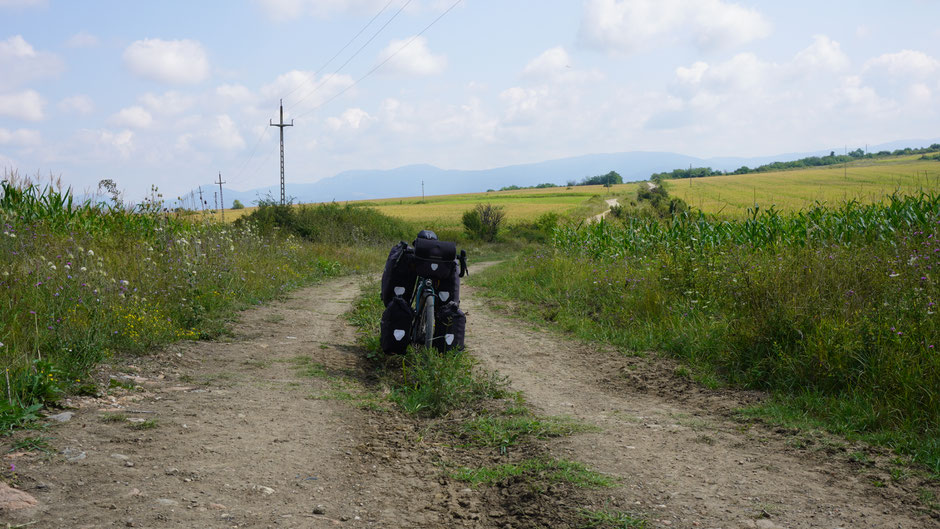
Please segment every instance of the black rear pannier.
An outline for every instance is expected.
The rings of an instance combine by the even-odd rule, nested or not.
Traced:
[[[454,302],[449,302],[436,309],[435,337],[433,341],[434,347],[440,351],[446,351],[464,347],[466,320],[466,316],[464,312],[460,310],[458,304]]]
[[[439,279],[450,277],[456,266],[456,244],[452,242],[426,239],[416,239],[414,252],[417,276]]]
[[[416,286],[417,273],[415,266],[414,250],[404,242],[400,243],[392,248],[388,257],[383,274],[381,284],[381,295],[383,303],[386,306],[397,296],[409,301]]]
[[[383,351],[387,354],[404,354],[410,342],[409,333],[411,328],[414,315],[411,308],[403,298],[395,296],[387,306],[381,318],[380,333],[380,344]]]
[[[453,301],[459,305],[460,301],[460,278],[459,273],[460,271],[458,266],[454,266],[451,275],[440,279],[435,283],[435,287],[438,297],[436,301],[441,306],[446,303]]]

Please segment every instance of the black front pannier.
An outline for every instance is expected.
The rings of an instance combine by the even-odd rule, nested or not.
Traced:
[[[452,242],[426,239],[416,239],[414,248],[416,271],[418,276],[436,279],[443,279],[451,276],[456,266],[456,244]]]
[[[435,337],[433,341],[433,346],[441,352],[464,347],[466,323],[466,315],[455,302],[449,302],[437,308],[435,316],[436,321],[435,326]]]
[[[410,342],[409,334],[414,316],[412,309],[405,300],[399,297],[394,297],[383,313],[380,326],[380,344],[383,351],[387,354],[403,354]]]
[[[417,272],[415,266],[414,250],[404,242],[400,243],[392,248],[387,259],[381,282],[381,294],[383,305],[387,306],[395,296],[400,297],[408,301],[411,297],[416,285]]]

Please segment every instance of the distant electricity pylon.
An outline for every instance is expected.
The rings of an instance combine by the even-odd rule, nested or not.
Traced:
[[[293,118],[290,124],[284,124],[283,107],[283,100],[280,100],[280,123],[274,124],[269,118],[269,125],[272,126],[279,127],[280,131],[280,202],[282,206],[286,204],[285,192],[284,165],[284,127],[293,126]]]
[[[221,212],[221,219],[224,224],[224,200],[222,192],[222,186],[225,182],[221,179],[221,172],[219,172],[219,177],[218,182],[214,182],[219,185],[219,195],[222,207]],[[283,183],[283,178],[282,181]]]

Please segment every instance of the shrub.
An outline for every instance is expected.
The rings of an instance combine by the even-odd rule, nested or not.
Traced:
[[[233,202],[232,208],[233,210],[244,209],[245,206],[242,204],[240,200],[236,199]]]
[[[466,230],[470,236],[484,241],[491,242],[496,241],[500,226],[505,216],[504,210],[502,206],[497,206],[488,203],[484,204],[477,204],[474,209],[466,211],[463,215],[462,221]]]

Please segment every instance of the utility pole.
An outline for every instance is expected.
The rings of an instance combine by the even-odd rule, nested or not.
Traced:
[[[285,124],[283,114],[283,100],[280,100],[280,120],[278,124],[274,124],[269,118],[269,125],[272,126],[279,127],[280,131],[280,189],[281,193],[280,202],[282,206],[286,204],[285,192],[284,169],[284,127],[293,126],[293,118],[290,124]]]
[[[201,186],[199,186],[200,205],[202,210],[203,214],[205,214],[205,200],[204,202]]]
[[[425,200],[424,182],[422,179],[421,183],[422,187],[422,202],[426,201]]]
[[[221,219],[224,224],[224,201],[222,189],[222,184],[226,183],[224,182],[221,177],[221,172],[219,172],[219,177],[218,182],[216,182],[219,186],[219,196],[221,200],[222,209],[221,210]]]
[[[218,210],[219,203],[218,202],[218,193],[214,192],[215,209]]]

